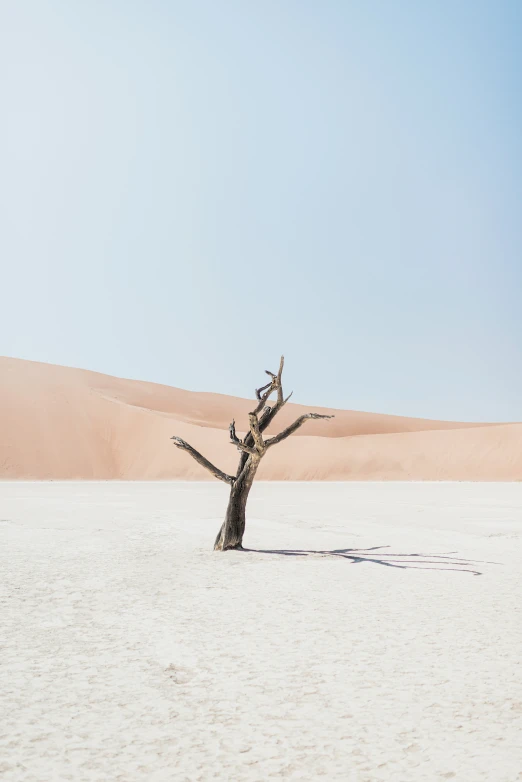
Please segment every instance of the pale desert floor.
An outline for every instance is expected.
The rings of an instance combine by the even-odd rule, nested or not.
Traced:
[[[0,483],[2,547],[2,698],[0,768],[5,782],[150,782],[271,779],[422,782],[430,780],[513,782],[522,778],[522,484],[263,483],[253,487],[245,545],[258,551],[212,553],[212,544],[223,515],[228,487],[218,483]]]

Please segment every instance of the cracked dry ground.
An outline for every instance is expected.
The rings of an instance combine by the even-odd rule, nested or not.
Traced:
[[[521,579],[522,529],[522,484],[258,484],[250,500],[245,552],[214,553],[211,549],[226,504],[226,487],[209,483],[0,483],[2,548],[0,773],[6,782],[141,782],[274,779],[420,782],[449,779],[506,782],[522,779]]]

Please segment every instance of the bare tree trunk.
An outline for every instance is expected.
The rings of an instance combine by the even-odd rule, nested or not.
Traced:
[[[247,499],[261,459],[250,455],[243,469],[231,488],[229,501],[224,521],[218,534],[214,546],[214,550],[223,551],[233,549],[241,549],[245,528]]]
[[[242,549],[242,544],[245,527],[245,513],[248,496],[261,459],[270,447],[283,441],[299,428],[307,419],[330,419],[334,416],[315,413],[309,413],[302,415],[292,424],[278,434],[265,440],[262,435],[277,414],[292,396],[284,397],[282,383],[282,377],[284,358],[281,358],[278,374],[265,370],[272,380],[268,383],[255,391],[257,406],[249,415],[249,430],[243,440],[237,436],[234,420],[229,427],[230,441],[241,453],[238,468],[235,476],[228,475],[215,466],[205,457],[180,437],[176,436],[171,437],[175,446],[187,452],[203,467],[216,477],[231,486],[229,502],[225,518],[214,544],[214,550]],[[267,402],[273,392],[277,392],[277,400],[274,407],[267,406]]]

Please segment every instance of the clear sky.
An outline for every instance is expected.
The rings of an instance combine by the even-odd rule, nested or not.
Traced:
[[[188,388],[249,396],[283,351],[287,359],[287,386],[297,401],[356,409],[462,420],[522,420],[522,1],[510,0],[6,0],[0,7],[0,253],[1,261],[0,354],[74,366]]]

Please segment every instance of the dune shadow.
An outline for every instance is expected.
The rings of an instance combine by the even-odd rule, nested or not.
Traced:
[[[482,575],[482,572],[472,567],[477,564],[501,564],[490,562],[466,559],[458,556],[456,552],[428,553],[395,553],[381,551],[391,546],[376,546],[364,549],[354,549],[350,548],[330,550],[256,549],[243,549],[245,552],[298,557],[314,556],[329,557],[338,557],[346,560],[353,564],[367,562],[391,568],[465,572],[475,575]]]

